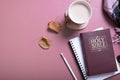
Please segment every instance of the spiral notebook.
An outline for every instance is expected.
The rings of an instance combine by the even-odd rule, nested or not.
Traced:
[[[82,76],[83,74],[83,79],[86,80],[103,80],[107,78],[115,75],[119,73],[120,73],[120,68],[116,60],[117,67],[117,71],[109,73],[102,74],[91,76],[87,76],[86,72],[85,65],[83,57],[83,53],[81,43],[80,37],[76,37],[71,39],[70,38],[69,42],[75,56],[79,66],[81,70]]]

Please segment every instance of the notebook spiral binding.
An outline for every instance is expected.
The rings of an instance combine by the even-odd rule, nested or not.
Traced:
[[[75,55],[76,58],[81,70],[84,80],[87,80],[88,79],[87,76],[86,72],[81,63],[77,53],[73,44],[71,40],[70,42],[71,46]]]

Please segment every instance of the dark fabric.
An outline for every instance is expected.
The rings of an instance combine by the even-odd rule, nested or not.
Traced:
[[[116,27],[120,28],[120,0],[104,0],[104,7],[103,8],[104,10],[113,21],[114,19],[115,24],[116,22]]]
[[[113,11],[112,17],[113,16],[117,26],[118,27],[120,28],[120,0],[119,3],[115,8]]]
[[[113,38],[114,38],[113,43],[118,44],[120,44],[120,0],[104,0],[104,4],[103,8],[104,10],[108,15],[115,23],[116,24],[115,29],[116,34],[115,35]]]

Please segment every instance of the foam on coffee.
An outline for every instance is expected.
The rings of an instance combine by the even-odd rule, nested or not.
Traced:
[[[88,21],[91,14],[90,15],[91,11],[90,13],[90,9],[88,5],[88,4],[85,3],[81,1],[82,2],[78,2],[74,3],[70,6],[68,11],[70,19],[74,22],[77,23],[84,23]]]

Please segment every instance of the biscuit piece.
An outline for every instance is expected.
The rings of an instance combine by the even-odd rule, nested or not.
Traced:
[[[39,42],[38,43],[40,47],[43,47],[41,48],[46,49],[50,48],[51,40],[50,40],[44,36],[39,40]]]
[[[57,33],[58,33],[62,30],[62,26],[60,22],[54,21],[52,21],[48,23],[48,28],[53,31]]]

